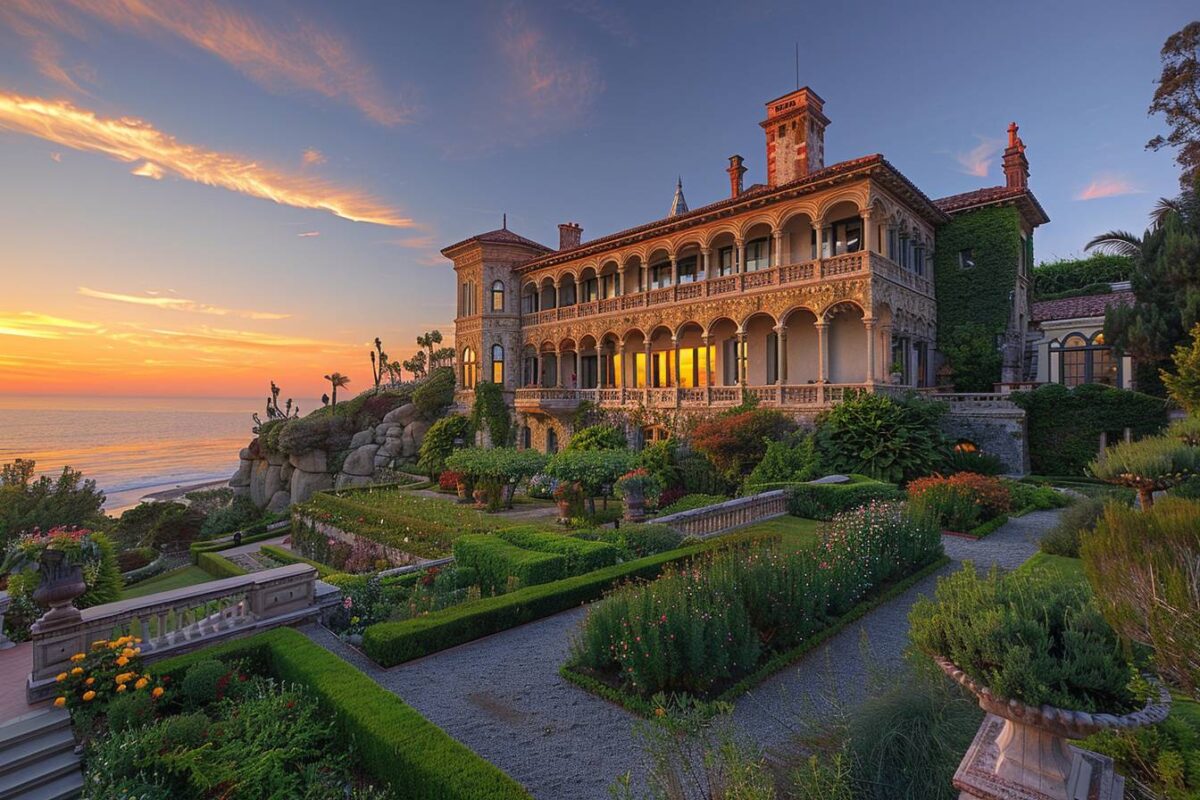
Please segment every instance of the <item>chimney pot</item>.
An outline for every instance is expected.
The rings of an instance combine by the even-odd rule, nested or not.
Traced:
[[[739,197],[743,190],[743,176],[747,170],[743,165],[743,158],[739,155],[734,155],[729,158],[730,163],[727,171],[730,180],[731,196],[733,198]]]
[[[567,222],[558,225],[560,235],[559,244],[559,250],[565,250],[577,247],[581,244],[582,232],[582,227],[577,223],[571,222]]]

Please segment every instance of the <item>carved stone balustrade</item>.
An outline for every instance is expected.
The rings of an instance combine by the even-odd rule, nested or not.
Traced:
[[[788,508],[788,496],[785,490],[775,490],[734,499],[713,505],[656,518],[653,523],[667,525],[682,534],[702,538],[712,537],[734,528],[787,514]]]

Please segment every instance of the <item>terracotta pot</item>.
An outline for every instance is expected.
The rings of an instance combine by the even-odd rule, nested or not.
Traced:
[[[464,481],[458,481],[456,486],[457,496],[457,503],[464,504],[470,502],[472,492],[468,484]]]
[[[559,522],[565,522],[571,518],[572,503],[570,499],[560,499],[556,501],[558,510]]]
[[[51,607],[35,624],[41,627],[53,627],[63,624],[78,622],[81,618],[80,611],[72,605],[72,601],[79,597],[87,590],[80,565],[68,565],[65,559],[66,554],[61,551],[47,549],[42,552],[39,561],[40,583],[31,596],[41,605],[47,605]]]
[[[997,696],[948,660],[939,657],[934,659],[943,672],[977,696],[981,709],[1004,720],[1004,726],[996,741],[998,754],[992,771],[999,779],[1027,788],[1034,788],[1052,800],[1069,800],[1067,788],[1074,758],[1067,740],[1080,739],[1108,729],[1130,729],[1163,721],[1169,713],[1171,698],[1166,688],[1158,684],[1158,700],[1150,699],[1142,710],[1118,716],[1060,709],[1048,705],[1034,706]]]

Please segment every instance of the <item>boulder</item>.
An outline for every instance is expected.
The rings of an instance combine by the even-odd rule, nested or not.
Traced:
[[[246,458],[241,458],[237,469],[229,481],[229,486],[236,489],[241,488],[245,488],[249,486],[252,467],[254,462],[250,459]]]
[[[393,459],[393,457],[379,453],[378,452],[374,458],[374,463],[377,470],[388,465]]]
[[[290,462],[285,461],[285,462],[280,469],[280,480],[285,486],[290,485],[291,477],[295,469]]]
[[[417,414],[417,407],[411,402],[400,406],[387,413],[383,418],[383,423],[397,423],[401,425],[407,425],[415,419]]]
[[[281,475],[282,466],[271,463],[268,459],[268,466],[266,472],[264,483],[263,494],[269,503],[271,498],[278,492],[286,488],[282,480]]]
[[[293,472],[290,487],[290,494],[292,503],[301,503],[305,501],[315,492],[333,488],[333,477],[327,472],[309,472],[298,468]]]
[[[373,428],[357,432],[351,440],[349,447],[355,449],[374,442],[376,434]]]
[[[375,443],[381,443],[386,439],[389,430],[393,427],[393,423],[381,423],[375,427]]]
[[[410,457],[417,454],[419,446],[407,428],[401,439],[402,450],[401,455],[404,457]]]
[[[266,477],[270,466],[264,458],[253,461],[250,480],[250,497],[253,503],[260,508],[265,507],[270,497],[266,492]]]
[[[287,456],[281,453],[275,452],[270,452],[265,454],[265,457],[268,463],[273,466],[281,466],[287,462]]]
[[[374,474],[374,458],[380,446],[373,444],[363,444],[348,455],[342,467],[342,472],[349,475],[369,477]]]
[[[271,513],[285,513],[290,506],[291,502],[291,496],[289,491],[284,489],[275,492],[271,497],[266,510]]]
[[[291,455],[290,462],[296,469],[311,473],[322,473],[327,471],[327,455],[325,451],[320,449],[316,449],[299,455]]]
[[[340,489],[358,486],[369,485],[373,479],[369,476],[354,475],[343,472],[338,474],[335,484],[335,488]]]
[[[389,459],[400,456],[404,454],[404,449],[403,440],[398,437],[387,437],[377,451],[376,456],[384,456]]]
[[[415,420],[405,427],[405,432],[411,435],[418,448],[422,442],[425,435],[432,424],[424,420]]]

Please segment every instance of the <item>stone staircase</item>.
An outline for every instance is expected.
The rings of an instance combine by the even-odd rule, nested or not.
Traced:
[[[68,712],[60,709],[43,709],[26,714],[0,725],[0,800],[65,800],[78,797],[83,787],[83,779],[79,756],[74,752],[75,742]]]

